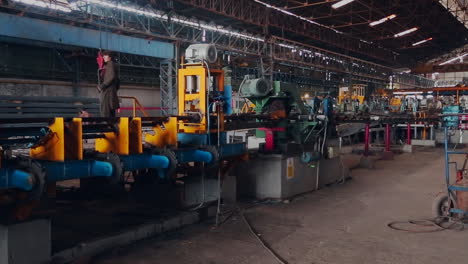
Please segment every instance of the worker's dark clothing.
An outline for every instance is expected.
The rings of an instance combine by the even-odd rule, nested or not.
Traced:
[[[103,71],[102,81],[99,86],[100,90],[100,111],[101,117],[116,117],[116,111],[119,107],[119,102],[117,94],[120,85],[118,64],[117,66],[113,61],[110,61],[105,64]]]

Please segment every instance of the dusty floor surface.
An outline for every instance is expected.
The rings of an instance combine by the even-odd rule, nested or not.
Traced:
[[[358,264],[369,263],[419,263],[423,264],[458,263],[467,263],[468,253],[466,246],[468,242],[468,231],[447,231],[432,233],[417,234],[394,231],[387,227],[388,222],[396,220],[418,219],[431,217],[431,204],[434,196],[443,189],[443,152],[439,149],[434,151],[398,155],[394,161],[378,161],[376,170],[357,169],[352,172],[353,179],[342,185],[337,185],[300,197],[288,204],[263,205],[247,210],[246,215],[252,224],[262,236],[288,263],[318,263],[354,263]],[[106,264],[138,264],[161,263],[194,264],[273,264],[277,262],[255,239],[239,216],[233,216],[218,229],[207,223],[195,225],[163,237],[141,242],[131,246],[113,250],[96,258],[93,263]]]

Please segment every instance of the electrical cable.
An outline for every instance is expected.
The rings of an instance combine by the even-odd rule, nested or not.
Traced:
[[[451,217],[439,217],[432,219],[411,220],[403,221],[394,221],[387,224],[388,227],[394,230],[412,233],[428,233],[444,231],[449,230],[455,230],[460,231],[464,229],[464,222],[458,219],[455,219]],[[444,222],[451,223],[447,226],[442,225]],[[411,226],[407,228],[404,226]],[[449,221],[443,221],[447,219]]]
[[[202,60],[202,63],[206,66],[207,70],[208,78],[208,86],[206,92],[206,104],[208,107],[206,113],[207,122],[207,126],[206,130],[207,130],[208,143],[210,144],[210,110],[211,108],[209,103],[209,99],[210,87],[214,86],[213,85],[211,78],[210,68],[209,67],[208,63],[204,60]]]
[[[221,211],[221,196],[222,192],[221,187],[221,167],[222,161],[220,161],[220,163],[218,166],[218,194],[217,205],[216,222],[216,226],[220,225],[219,224],[219,219]],[[218,153],[219,153],[221,141],[220,143],[220,121],[221,123],[220,114],[221,114],[220,107],[218,107],[217,112],[217,137],[218,143],[217,141]]]
[[[325,121],[324,137],[323,140],[322,145],[320,150],[321,156],[322,159],[323,157],[324,151],[324,147],[326,142],[327,134],[328,121]],[[317,163],[316,178],[316,188],[314,189],[318,190],[319,186],[319,182],[320,164],[320,159]],[[320,148],[320,145],[319,146]]]
[[[237,104],[239,101],[239,100],[241,93],[244,82],[248,79],[248,75],[245,75],[244,78],[241,83],[239,87],[239,89],[236,96],[236,105],[237,106]],[[238,113],[239,108],[240,107],[237,107],[236,108],[238,114],[239,112]]]
[[[267,244],[257,233],[249,222],[244,213],[243,210],[240,210],[240,214],[242,218],[247,226],[249,230],[252,234],[268,252],[276,259],[278,263],[284,264],[288,264],[288,262],[286,261]]]
[[[219,166],[218,169],[218,194],[217,205],[216,222],[216,226],[219,226],[220,222],[221,210],[221,196],[222,192],[221,187],[221,166]]]
[[[199,209],[204,206],[205,202],[205,181],[204,183],[205,178],[205,174],[206,172],[205,168],[205,164],[203,161],[202,166],[202,175],[201,179],[202,191],[202,201],[199,205],[194,208],[191,209],[191,211],[194,211]]]

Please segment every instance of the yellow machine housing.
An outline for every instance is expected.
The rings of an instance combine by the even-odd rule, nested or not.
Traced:
[[[219,69],[208,69],[204,64],[184,64],[178,72],[178,116],[184,116],[199,115],[201,118],[200,122],[195,123],[179,121],[179,133],[203,134],[208,133],[208,117],[210,114],[210,109],[213,110],[213,106],[209,104],[209,95],[211,91],[216,91],[222,94],[224,91],[224,71]],[[221,109],[221,111],[214,111],[211,115],[217,116],[218,112],[220,115],[220,130],[224,131],[224,116]],[[215,129],[211,129],[210,132],[216,132],[217,128]]]
[[[401,98],[392,97],[390,100],[389,104],[389,108],[391,112],[395,112],[400,111],[401,102]]]
[[[364,103],[366,90],[366,85],[360,84],[353,84],[351,88],[347,87],[340,87],[339,90],[338,103],[341,104],[347,98],[354,100],[358,99],[361,105],[362,104]]]

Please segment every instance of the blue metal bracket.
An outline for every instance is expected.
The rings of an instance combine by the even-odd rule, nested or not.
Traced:
[[[175,151],[177,159],[179,163],[198,162],[211,163],[214,159],[213,154],[207,151],[200,150],[196,149],[188,150],[181,149]]]
[[[33,186],[33,182],[32,176],[31,174],[21,170],[7,168],[4,168],[0,169],[0,189],[4,189],[17,188],[26,191],[28,191],[32,190]]]
[[[85,178],[94,177],[108,177],[112,176],[113,172],[113,168],[111,163],[101,161],[89,160],[77,160],[60,162],[46,161],[38,160],[41,164],[46,170],[47,180],[49,182],[53,182],[65,180]]]
[[[89,29],[68,25],[42,20],[2,13],[0,16],[0,36],[4,36],[22,39],[26,39],[68,45],[99,49],[106,49],[126,53],[166,59],[172,59],[174,52],[174,45],[170,43],[121,35],[113,33]]]
[[[455,213],[460,214],[468,215],[468,212],[457,208],[451,208],[450,211],[451,213]]]
[[[221,145],[219,150],[220,154],[220,158],[226,158],[230,157],[237,156],[244,154],[247,152],[246,144],[244,143],[234,143],[232,144],[225,144]]]
[[[144,154],[135,154],[131,155],[121,155],[119,156],[123,163],[124,171],[131,171],[143,169],[165,169],[169,168],[170,163],[169,159],[165,156],[160,155]]]
[[[123,155],[119,156],[123,163],[123,167],[124,171],[130,171],[146,169],[156,169],[160,178],[167,178],[167,170],[170,165],[170,161],[168,157],[160,155],[146,154],[134,154],[132,155]]]
[[[468,187],[464,187],[453,185],[449,185],[448,188],[449,190],[458,191],[467,191],[468,193]]]

